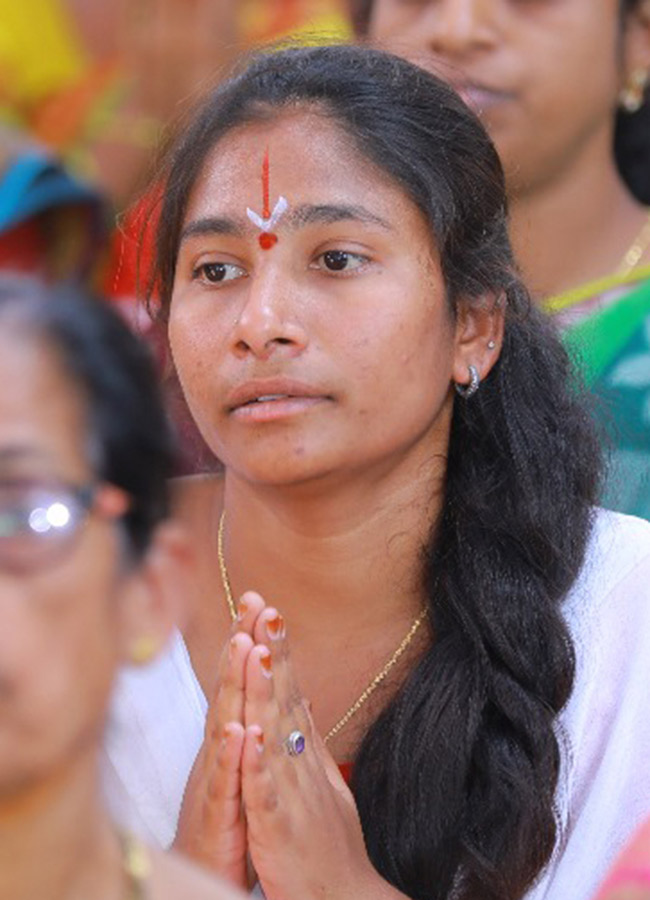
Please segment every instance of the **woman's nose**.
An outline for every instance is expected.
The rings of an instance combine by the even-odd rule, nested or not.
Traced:
[[[456,57],[470,52],[482,47],[493,45],[496,39],[496,24],[498,20],[498,7],[502,0],[430,0],[413,26],[410,35],[395,35],[399,39],[409,39],[416,48],[424,46],[442,56]]]
[[[308,343],[306,329],[300,320],[299,293],[297,286],[278,267],[266,267],[248,279],[248,289],[234,327],[233,340],[233,350],[239,356],[251,354],[261,359],[266,359],[279,351],[291,357],[302,353]]]

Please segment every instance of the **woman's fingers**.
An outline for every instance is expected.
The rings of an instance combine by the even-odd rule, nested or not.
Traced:
[[[226,830],[234,829],[241,819],[241,779],[240,775],[241,759],[245,736],[245,730],[241,722],[229,722],[224,725],[219,751],[216,755],[216,764],[211,770],[206,783],[207,795],[214,805],[214,811],[221,819],[221,823]]]
[[[292,731],[304,729],[308,726],[305,706],[296,686],[290,667],[288,656],[280,647],[267,644],[256,644],[250,652],[246,663],[245,678],[246,684],[244,721],[246,726],[258,725],[262,728],[269,748],[275,752],[283,746],[286,739]]]
[[[364,893],[355,887],[376,878],[366,854],[361,827],[352,795],[342,783],[332,784],[325,770],[324,761],[304,703],[291,715],[281,715],[275,695],[273,671],[265,673],[268,648],[257,644],[248,656],[246,676],[246,731],[241,761],[242,793],[248,831],[249,851],[267,900],[295,900],[317,896],[376,896],[373,887]],[[323,748],[323,757],[330,757]]]
[[[206,723],[206,736],[210,735],[218,740],[222,737],[221,728],[223,723],[230,720],[243,722],[244,714],[244,676],[247,657],[254,643],[252,634],[258,618],[265,608],[264,599],[255,592],[250,591],[243,594],[237,605],[237,618],[233,624],[231,637],[223,649],[219,663],[216,696],[210,706]]]
[[[243,724],[245,700],[245,673],[246,661],[253,646],[252,639],[247,634],[236,633],[230,639],[224,648],[220,659],[216,694],[208,709],[205,731],[205,740],[213,755],[223,736],[223,727],[226,722],[237,721]]]
[[[244,723],[246,664],[254,645],[250,635],[239,631],[234,633],[224,647],[219,663],[217,691],[207,713],[204,741],[198,755],[185,791],[175,845],[194,859],[242,887],[247,884],[247,842],[246,827],[242,811],[241,760],[245,734]]]
[[[237,617],[233,625],[233,631],[238,631],[249,634],[252,637],[257,620],[260,614],[265,610],[266,606],[264,599],[257,592],[251,591],[246,591],[240,598],[236,605]]]
[[[242,764],[245,760],[247,776],[246,805],[253,811],[269,821],[278,812],[278,796],[275,782],[265,756],[265,747],[266,739],[262,729],[257,725],[252,725],[246,728],[242,752]]]
[[[241,760],[246,730],[240,722],[224,722],[221,739],[202,746],[186,787],[174,847],[242,888],[247,882],[247,846],[246,831],[242,813]]]
[[[304,721],[303,699],[294,673],[290,655],[285,622],[281,614],[273,607],[266,607],[259,616],[252,636],[256,643],[268,647],[271,653],[275,698],[283,717],[291,717],[298,711],[301,721]]]

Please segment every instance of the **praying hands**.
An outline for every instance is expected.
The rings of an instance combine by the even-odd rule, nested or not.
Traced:
[[[222,653],[218,686],[207,716],[204,741],[188,781],[175,846],[243,888],[258,878],[268,900],[301,900],[325,896],[335,898],[404,897],[377,874],[368,858],[354,799],[335,763],[314,726],[307,701],[301,695],[293,673],[283,619],[276,609],[266,606],[260,595],[250,592],[242,597],[231,637]]]

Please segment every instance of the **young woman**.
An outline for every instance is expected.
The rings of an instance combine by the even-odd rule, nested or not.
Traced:
[[[503,179],[497,155],[478,120],[443,82],[399,58],[362,48],[324,47],[266,55],[212,95],[183,132],[169,159],[158,230],[156,285],[176,367],[192,415],[224,474],[188,478],[177,484],[177,504],[197,551],[191,618],[158,668],[121,682],[107,754],[121,783],[115,810],[164,844],[173,842],[243,885],[249,860],[268,900],[389,898],[581,900],[590,897],[617,847],[650,808],[645,688],[650,674],[650,530],[646,523],[594,511],[600,466],[588,416],[577,401],[565,353],[515,273],[507,237]],[[351,776],[349,791],[335,763]]]
[[[235,898],[235,893],[183,862],[148,850],[135,838],[112,827],[100,796],[98,764],[109,690],[120,660],[143,661],[161,647],[170,632],[185,551],[175,527],[168,523],[166,482],[171,454],[168,432],[146,356],[125,326],[106,308],[85,298],[51,294],[33,283],[5,277],[0,282],[0,643],[0,899],[5,900],[93,900],[199,898]]]
[[[646,89],[650,79],[650,2],[646,0],[574,0],[519,2],[515,0],[466,0],[350,0],[358,31],[387,44],[449,80],[481,117],[497,147],[505,169],[511,212],[511,234],[516,257],[529,287],[565,329],[565,343],[582,364],[587,382],[600,398],[598,417],[615,447],[605,497],[606,505],[650,519],[650,418],[648,411],[650,383],[650,112]]]

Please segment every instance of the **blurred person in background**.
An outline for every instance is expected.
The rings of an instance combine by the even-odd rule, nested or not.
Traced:
[[[204,79],[213,80],[235,52],[235,6],[222,0],[138,0],[112,0],[108,4],[89,0],[33,0],[28,4],[0,0],[0,19],[3,25],[3,40],[0,46],[0,116],[54,151],[75,174],[93,180],[118,210],[128,204],[147,176],[151,150],[177,105],[199,90]]]
[[[347,36],[350,32],[344,0],[123,0],[100,3],[95,0],[31,0],[23,5],[12,0],[0,0],[0,121],[9,122],[57,153],[74,173],[92,179],[106,193],[117,210],[124,210],[147,180],[152,151],[162,131],[183,105],[224,76],[234,60],[252,46],[289,36],[300,37],[327,34],[330,38]]]
[[[101,742],[112,684],[120,663],[142,664],[152,659],[166,641],[180,607],[187,556],[183,536],[168,519],[167,479],[173,449],[147,354],[111,309],[85,296],[51,292],[33,281],[0,275],[0,655],[0,900],[187,900],[235,900],[235,893],[185,862],[147,849],[137,838],[112,826],[101,798],[99,766]]]
[[[510,202],[512,242],[524,276],[534,294],[564,329],[565,339],[601,402],[600,419],[614,446],[605,504],[650,518],[650,140],[650,107],[647,88],[650,70],[650,0],[562,0],[558,2],[505,0],[350,0],[357,32],[382,43],[446,78],[481,117],[497,147],[505,169]]]
[[[0,269],[28,272],[51,282],[67,282],[97,286],[102,278],[107,259],[108,209],[101,195],[89,184],[71,175],[51,150],[8,125],[0,125]]]

